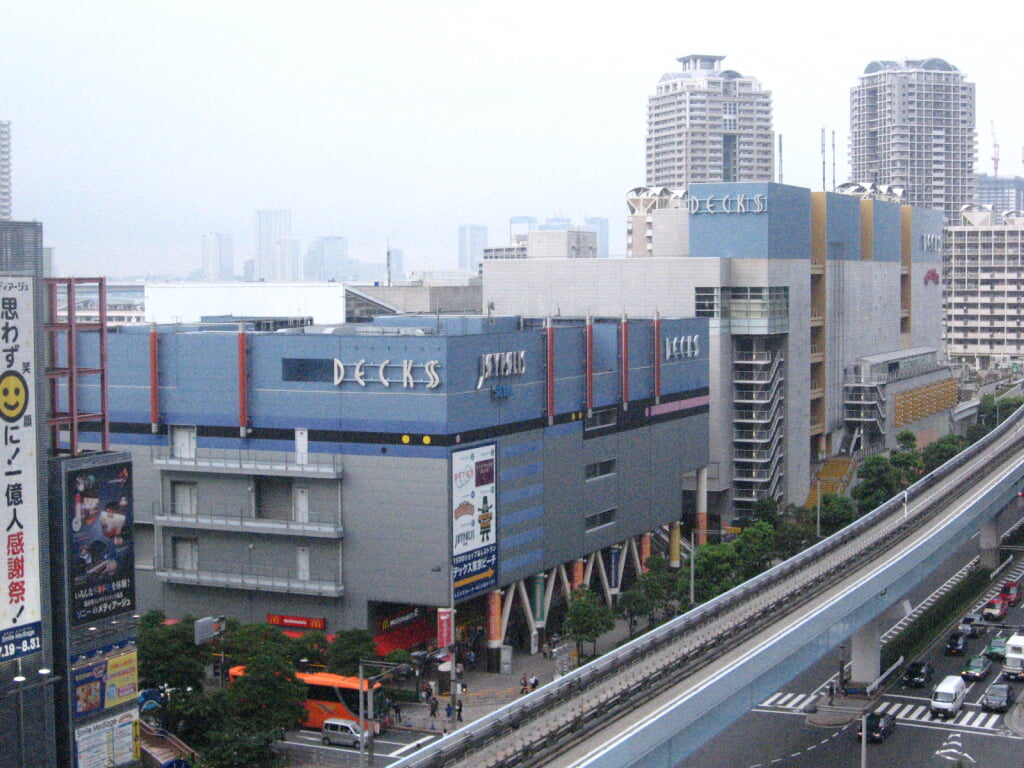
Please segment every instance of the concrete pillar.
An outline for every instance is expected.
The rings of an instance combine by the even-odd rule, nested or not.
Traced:
[[[996,519],[990,519],[982,524],[979,537],[980,555],[980,567],[984,570],[993,571],[999,566],[999,555],[1000,535]]]
[[[852,637],[850,653],[850,676],[851,686],[857,688],[863,688],[878,678],[881,672],[880,665],[881,636],[883,632],[883,621],[877,618],[856,632]]]
[[[678,569],[681,565],[681,527],[679,522],[674,522],[670,524],[669,533],[669,568]]]
[[[696,504],[695,535],[695,543],[699,546],[707,543],[707,527],[708,523],[707,514],[707,467],[703,467],[697,470]]]
[[[500,672],[500,650],[504,639],[502,633],[502,593],[499,589],[487,593],[487,646],[486,667],[488,672]]]

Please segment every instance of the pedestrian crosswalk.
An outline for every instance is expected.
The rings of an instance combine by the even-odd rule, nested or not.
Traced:
[[[1000,724],[1002,715],[969,708],[965,708],[956,718],[944,721],[931,718],[928,705],[915,701],[911,702],[891,700],[879,702],[873,711],[882,714],[891,714],[898,721],[943,722],[957,726],[987,730],[995,730]],[[760,708],[798,712],[809,705],[822,703],[822,692],[800,694],[796,693],[778,692],[761,703]]]

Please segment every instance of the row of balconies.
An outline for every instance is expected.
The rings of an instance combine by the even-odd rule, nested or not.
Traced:
[[[300,574],[297,568],[257,566],[242,564],[235,566],[221,562],[210,566],[192,562],[188,566],[158,557],[153,560],[157,578],[165,582],[198,586],[227,588],[339,598],[344,594],[344,587],[339,578],[319,579],[306,578],[307,574]]]
[[[155,523],[167,526],[187,527],[200,530],[215,530],[325,538],[340,538],[344,536],[344,528],[339,511],[326,512],[311,510],[300,513],[293,512],[290,519],[263,517],[248,508],[229,509],[225,508],[209,509],[198,509],[202,504],[183,506],[155,504],[153,519]]]

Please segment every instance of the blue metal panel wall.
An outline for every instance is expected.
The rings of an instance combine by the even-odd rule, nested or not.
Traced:
[[[765,196],[768,210],[756,213],[756,206],[748,202],[745,212],[708,212],[705,205],[696,202],[691,205],[691,212],[695,207],[699,212],[690,214],[690,255],[700,257],[765,258],[810,258],[810,191],[804,188],[768,183],[693,184],[688,188],[692,199],[722,201],[726,198],[734,200],[741,194],[749,201],[760,195]],[[724,208],[720,201],[717,208]]]
[[[830,260],[859,260],[861,251],[860,198],[852,195],[829,193],[826,197],[826,241],[827,245],[826,258]]]
[[[892,261],[899,262],[901,257],[901,235],[902,231],[901,208],[898,204],[876,201],[873,207],[874,220],[873,233],[873,257],[875,261]]]

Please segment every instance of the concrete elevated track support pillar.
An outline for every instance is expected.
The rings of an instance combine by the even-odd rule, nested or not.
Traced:
[[[881,637],[892,626],[911,613],[912,607],[908,600],[903,599],[854,633],[851,640],[851,649],[849,683],[856,688],[865,688],[877,679],[881,674]]]
[[[996,569],[999,564],[1000,534],[997,516],[982,523],[979,535],[980,559],[980,566],[983,570],[992,571]]]

